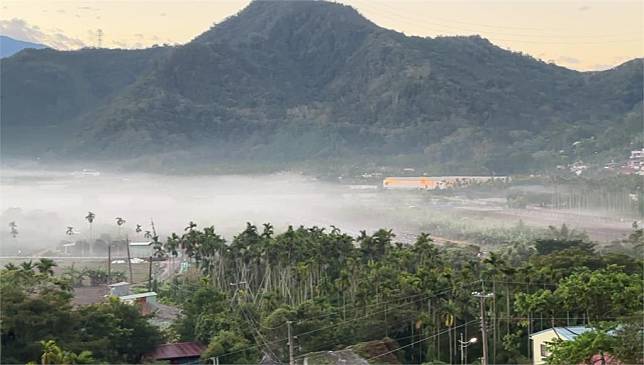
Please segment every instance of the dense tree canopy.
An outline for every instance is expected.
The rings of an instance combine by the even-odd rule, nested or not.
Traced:
[[[0,271],[0,284],[2,323],[1,333],[2,349],[2,363],[25,363],[30,361],[48,363],[79,363],[88,362],[131,363],[139,361],[142,354],[152,349],[161,339],[159,330],[148,323],[135,307],[122,303],[115,298],[107,302],[73,309],[70,302],[72,295],[72,285],[66,278],[53,277],[50,269],[51,261],[43,260],[36,265],[40,271],[34,269],[30,262],[19,266],[11,265]]]
[[[390,230],[381,230],[352,237],[336,229],[292,227],[277,235],[268,223],[261,228],[250,224],[230,242],[223,240],[211,226],[201,229],[192,222],[183,234],[169,237],[165,245],[166,251],[178,254],[177,247],[182,248],[193,265],[191,270],[175,278],[161,289],[161,298],[183,307],[183,317],[174,327],[177,337],[186,340],[197,340],[210,344],[207,356],[217,356],[241,363],[267,355],[274,358],[287,359],[287,321],[291,321],[299,354],[340,348],[362,341],[391,338],[401,345],[400,356],[407,362],[458,361],[458,332],[478,337],[478,302],[471,292],[483,288],[496,294],[486,307],[490,325],[490,358],[497,363],[525,362],[529,357],[528,334],[556,325],[598,325],[602,323],[624,323],[638,314],[643,304],[641,261],[625,255],[600,253],[586,240],[565,241],[569,235],[556,230],[561,239],[536,242],[515,265],[515,250],[503,249],[497,252],[482,252],[479,247],[436,246],[427,234],[421,234],[413,245],[399,244]],[[470,354],[481,353],[477,344],[471,346]]]

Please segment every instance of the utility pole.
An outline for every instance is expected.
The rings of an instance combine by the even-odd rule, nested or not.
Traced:
[[[487,293],[483,292],[473,292],[472,295],[479,298],[480,304],[480,321],[482,341],[483,353],[482,361],[482,365],[488,365],[488,349],[487,336],[485,314],[485,299],[493,297],[495,295],[492,293]]]
[[[464,347],[465,343],[463,339],[463,334],[461,331],[460,336],[460,342],[459,340],[460,348],[460,355],[461,365],[464,365],[465,363],[464,350],[465,352]]]
[[[107,283],[108,285],[111,284],[111,242],[112,241],[108,242],[108,246],[107,248],[108,253],[107,272],[108,276],[107,279]]]
[[[149,256],[149,261],[148,280],[148,291],[152,291],[152,256]]]
[[[97,32],[97,47],[100,48],[102,47],[103,33],[102,29],[98,29]]]
[[[288,320],[290,321],[285,322],[287,323],[288,333],[288,337],[289,357],[289,365],[295,365],[294,354],[294,348],[292,332],[291,324],[292,326],[292,321]]]
[[[127,235],[126,236],[126,242],[125,240],[126,246],[127,256],[129,271],[129,280],[130,284],[133,284],[133,275],[131,257],[130,252],[130,248],[129,239]]]

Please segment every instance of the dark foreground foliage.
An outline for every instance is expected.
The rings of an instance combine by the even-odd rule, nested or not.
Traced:
[[[133,306],[121,303],[115,297],[106,302],[74,309],[71,304],[72,286],[68,280],[51,276],[52,272],[42,266],[40,272],[25,264],[18,266],[11,265],[0,272],[0,279],[2,324],[1,333],[2,349],[1,362],[5,364],[24,363],[31,361],[41,362],[41,353],[49,354],[53,362],[60,361],[90,361],[113,363],[134,363],[140,360],[142,354],[152,349],[162,339],[158,330],[147,322]],[[81,356],[80,360],[76,357],[69,355],[64,356],[61,349],[75,355]]]

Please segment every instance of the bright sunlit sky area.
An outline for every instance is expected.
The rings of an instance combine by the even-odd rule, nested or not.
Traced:
[[[479,34],[502,48],[524,52],[542,60],[579,70],[598,70],[607,69],[631,59],[644,56],[644,6],[642,1],[609,1],[603,2],[581,1],[415,1],[345,0],[341,3],[350,5],[378,25],[410,35],[426,36]],[[41,43],[62,50],[75,49],[87,46],[95,47],[98,43],[97,31],[102,30],[102,46],[112,48],[142,48],[157,44],[183,44],[222,20],[244,8],[250,1],[169,1],[149,0],[127,1],[76,1],[22,0],[18,1],[2,1],[0,7],[0,34],[23,40]]]

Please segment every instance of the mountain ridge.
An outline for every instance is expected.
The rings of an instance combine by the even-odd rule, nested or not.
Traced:
[[[122,159],[196,151],[206,161],[264,160],[268,163],[314,160],[363,158],[377,160],[398,156],[447,171],[500,172],[541,168],[577,158],[611,158],[625,152],[632,143],[642,143],[633,134],[642,98],[642,59],[632,60],[609,71],[584,73],[548,64],[520,54],[509,52],[478,36],[425,38],[411,37],[376,26],[351,7],[324,2],[255,2],[239,13],[196,37],[186,45],[135,51],[86,50],[67,54],[67,58],[32,50],[4,62],[2,77],[11,69],[17,76],[26,74],[20,71],[30,64],[39,80],[64,76],[76,80],[53,96],[47,107],[36,103],[36,108],[18,107],[3,99],[4,142],[29,138],[21,153],[17,147],[3,143],[3,151],[18,155],[47,154],[57,158]],[[39,124],[44,128],[65,125],[69,132],[52,143],[31,138],[30,133],[12,135],[20,126]],[[18,92],[24,99],[37,95],[20,76],[2,78],[3,89]],[[75,93],[80,86],[96,82],[82,80],[102,80],[103,93],[89,92],[89,103]],[[569,145],[582,138],[597,151],[573,151]],[[56,105],[67,103],[85,105],[62,114]],[[70,63],[76,63],[86,73],[66,75]],[[85,65],[100,54],[106,59],[96,69]],[[50,118],[47,123],[32,115],[35,110]],[[626,131],[618,140],[606,134],[616,131]],[[96,78],[99,71],[116,77]]]
[[[17,39],[4,35],[0,35],[0,58],[3,58],[11,56],[19,52],[24,49],[39,49],[45,48],[49,47],[43,44],[42,44],[25,41]]]

